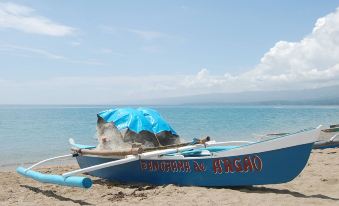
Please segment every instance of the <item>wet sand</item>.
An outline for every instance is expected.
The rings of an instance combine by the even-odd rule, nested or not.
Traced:
[[[339,149],[328,149],[324,150],[314,150],[307,165],[302,173],[295,179],[288,183],[276,185],[270,185],[247,187],[223,188],[197,187],[181,187],[173,185],[156,186],[150,185],[137,185],[113,183],[103,181],[97,178],[92,178],[94,183],[91,189],[87,189],[73,188],[47,184],[43,184],[27,178],[21,177],[13,171],[4,171],[0,172],[0,205],[163,205],[253,205],[339,205]],[[51,173],[61,173],[78,167],[77,166],[50,166],[40,169],[40,171]]]

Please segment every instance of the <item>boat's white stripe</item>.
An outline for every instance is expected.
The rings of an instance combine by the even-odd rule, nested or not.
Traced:
[[[295,146],[305,144],[312,143],[316,141],[318,136],[322,128],[324,127],[320,126],[315,129],[310,130],[288,135],[275,138],[258,142],[245,142],[241,141],[219,142],[210,142],[207,146],[219,146],[236,145],[240,145],[240,147],[231,149],[229,150],[212,153],[212,156],[192,157],[186,157],[183,159],[195,159],[216,158],[241,155],[243,155],[271,151]],[[147,152],[153,155],[148,156],[139,155],[140,159],[164,160],[169,159],[176,159],[168,156],[157,156],[159,153],[159,151]],[[203,147],[203,145],[195,145],[196,148]],[[187,150],[190,146],[186,147],[188,148],[183,147]],[[101,158],[111,158],[109,157],[100,157]],[[173,152],[176,149],[172,149]]]
[[[213,153],[213,156],[195,157],[185,157],[185,159],[196,159],[217,158],[242,155],[271,151],[291,147],[304,144],[312,143],[316,141],[319,134],[323,126],[320,126],[315,129],[310,130],[294,134],[288,135],[281,137],[275,137],[277,138],[262,141],[243,145],[239,147],[224,151]],[[170,159],[165,156],[160,157],[153,157],[147,159],[158,160],[163,160]]]
[[[228,156],[232,156],[249,154],[254,153],[265,152],[279,149],[286,148],[299,145],[311,143],[315,142],[321,130],[321,127],[318,127],[318,128],[307,131],[276,138],[259,142],[243,146],[233,149],[222,152],[223,151],[216,153],[215,157]]]

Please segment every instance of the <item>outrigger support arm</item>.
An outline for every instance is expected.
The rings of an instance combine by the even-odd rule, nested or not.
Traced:
[[[75,175],[93,171],[122,164],[139,160],[140,159],[149,158],[175,152],[181,152],[187,150],[199,148],[206,146],[201,144],[197,144],[193,145],[176,148],[171,149],[167,149],[156,151],[147,152],[136,155],[128,155],[126,158],[105,163],[85,168],[76,170],[59,175],[45,174],[31,170],[33,168],[45,162],[53,160],[58,159],[75,156],[79,154],[71,154],[59,156],[47,159],[39,162],[33,165],[27,169],[22,167],[18,167],[16,171],[20,174],[24,176],[28,177],[40,182],[47,183],[56,184],[66,186],[86,188],[90,188],[92,185],[92,181],[89,177],[73,176]]]
[[[337,138],[339,135],[339,134],[338,134],[334,135],[334,136],[330,138],[330,142],[333,142],[335,138]]]
[[[80,174],[97,170],[105,168],[119,165],[130,162],[136,161],[140,159],[144,159],[162,155],[170,153],[179,152],[192,149],[201,148],[205,146],[201,144],[195,144],[197,145],[186,146],[177,148],[161,150],[157,151],[146,152],[141,154],[132,156],[128,156],[127,158],[122,159],[104,163],[97,165],[92,166],[85,168],[80,169],[62,174],[63,177],[68,177],[74,175]]]
[[[38,172],[31,170],[35,167],[44,163],[52,160],[70,157],[74,157],[78,155],[79,154],[69,154],[65,155],[59,156],[43,160],[33,165],[28,168],[18,167],[16,170],[18,173],[26,177],[28,177],[40,182],[47,183],[55,184],[74,187],[89,188],[91,187],[92,183],[91,179],[87,177],[80,177],[76,176],[68,177],[66,178],[60,175],[46,174]]]
[[[54,157],[47,159],[41,161],[35,164],[34,164],[28,168],[27,167],[26,171],[30,170],[35,167],[49,161],[57,159],[65,158],[70,157],[74,157],[78,155],[79,154],[68,154],[66,155],[65,155]]]

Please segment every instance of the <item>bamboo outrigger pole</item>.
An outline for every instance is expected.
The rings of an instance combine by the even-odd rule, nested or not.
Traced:
[[[22,167],[17,167],[17,172],[22,175],[44,183],[49,183],[62,185],[74,187],[78,187],[87,188],[91,187],[92,183],[91,179],[87,177],[73,176],[74,175],[90,172],[96,170],[119,165],[130,162],[136,161],[143,158],[147,158],[160,155],[171,153],[184,151],[192,149],[200,148],[206,146],[206,142],[211,139],[208,137],[202,140],[196,140],[190,143],[185,143],[179,144],[145,149],[148,151],[145,151],[141,148],[132,148],[128,150],[110,151],[101,151],[97,150],[73,148],[72,150],[76,153],[51,158],[41,161],[33,165],[27,169]],[[79,155],[89,155],[112,156],[128,156],[124,158],[96,165],[89,167],[67,172],[61,175],[46,174],[34,171],[32,169],[37,166],[48,161],[64,158],[71,157],[75,157]]]
[[[72,148],[70,149],[77,154],[82,155],[87,155],[108,156],[119,156],[136,155],[140,154],[144,152],[148,152],[167,149],[183,147],[191,145],[201,144],[205,145],[206,142],[210,141],[210,137],[208,135],[206,138],[202,139],[197,139],[192,142],[184,143],[177,144],[164,146],[148,148],[136,147],[130,149],[118,150],[100,150]]]
[[[105,168],[119,165],[130,162],[136,161],[140,159],[152,157],[176,152],[180,152],[192,149],[200,148],[204,146],[200,144],[195,144],[197,145],[190,145],[171,149],[167,149],[155,151],[145,152],[137,155],[131,156],[129,156],[125,158],[104,163],[76,170],[62,174],[63,177],[69,177],[75,175],[81,174],[97,170]]]
[[[71,150],[77,154],[82,155],[89,155],[108,156],[120,156],[135,155],[143,153],[144,150],[140,147],[138,148],[134,148],[122,150],[113,150],[115,151],[109,150],[97,150],[87,149],[71,148]]]

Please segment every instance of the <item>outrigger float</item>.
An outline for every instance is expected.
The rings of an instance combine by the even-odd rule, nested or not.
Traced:
[[[316,128],[304,130],[299,132],[257,142],[238,141],[216,142],[209,139],[197,140],[187,143],[149,148],[132,148],[127,150],[111,151],[97,151],[95,147],[77,144],[72,139],[70,142],[73,148],[73,153],[44,160],[26,169],[22,167],[17,168],[17,173],[44,183],[49,183],[75,187],[89,188],[92,184],[91,178],[87,177],[77,176],[85,173],[111,181],[126,183],[145,183],[157,185],[169,184],[199,186],[243,186],[284,183],[292,180],[301,173],[309,158],[314,143],[317,139],[322,126]],[[79,169],[59,175],[43,174],[32,169],[37,166],[48,161],[68,157],[75,157],[81,169]],[[103,118],[107,120],[117,123],[111,118]],[[124,124],[132,130],[133,126]],[[158,130],[162,127],[157,124]]]

